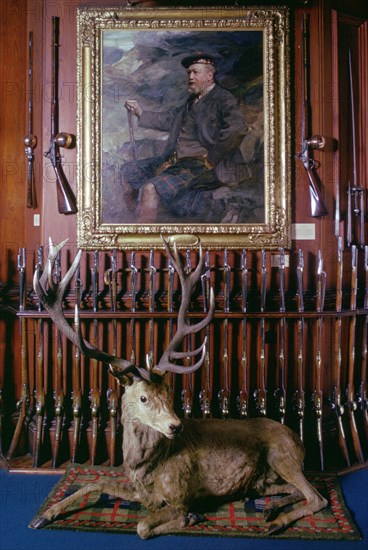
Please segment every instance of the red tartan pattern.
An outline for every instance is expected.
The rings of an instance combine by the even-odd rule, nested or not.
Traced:
[[[361,537],[344,503],[337,476],[328,474],[315,474],[307,476],[310,481],[329,502],[328,507],[316,514],[303,518],[276,537],[318,540],[359,540]],[[134,534],[139,520],[148,514],[144,507],[135,503],[134,509],[127,508],[128,504],[118,499],[107,500],[103,498],[88,507],[88,503],[94,500],[93,493],[86,495],[69,510],[45,528],[50,529],[74,529],[90,531],[103,531],[130,534]],[[176,534],[204,536],[254,537],[267,535],[268,525],[263,516],[263,509],[270,497],[249,500],[245,503],[240,501],[224,504],[214,512],[204,513],[206,521],[184,529]],[[121,469],[105,467],[86,467],[74,465],[69,467],[65,474],[55,487],[39,511],[36,517],[53,504],[61,500],[84,485],[98,480],[103,476],[116,478],[117,484],[129,481]]]

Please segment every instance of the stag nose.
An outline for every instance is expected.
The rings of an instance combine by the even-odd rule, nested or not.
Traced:
[[[183,427],[181,422],[177,424],[170,424],[169,427],[170,430],[173,435],[177,435],[182,432]]]

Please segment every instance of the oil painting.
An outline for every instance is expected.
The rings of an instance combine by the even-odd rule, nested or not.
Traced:
[[[210,247],[213,235],[220,235],[229,244],[251,246],[253,241],[266,241],[272,248],[272,237],[285,245],[288,239],[288,206],[289,167],[286,159],[288,123],[288,95],[279,96],[279,86],[286,83],[289,69],[285,54],[287,13],[282,13],[282,25],[280,29],[279,11],[202,9],[101,12],[81,9],[79,13],[79,81],[80,99],[79,120],[81,140],[79,191],[80,208],[79,233],[83,245],[88,247],[97,238],[99,247],[112,242],[135,246],[147,243],[155,247],[160,233],[180,235],[196,233]],[[95,139],[86,134],[87,127]]]

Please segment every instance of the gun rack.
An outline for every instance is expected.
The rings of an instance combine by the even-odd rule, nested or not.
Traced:
[[[322,254],[310,255],[302,261],[302,253],[251,251],[207,251],[202,283],[194,291],[188,317],[194,319],[205,316],[209,284],[214,288],[216,304],[214,319],[207,330],[208,344],[205,364],[196,374],[182,376],[168,375],[176,411],[181,416],[231,418],[243,418],[264,415],[285,423],[300,434],[306,447],[305,469],[338,471],[361,466],[367,460],[368,442],[366,379],[367,359],[368,285],[354,287],[354,282],[363,280],[368,273],[367,256],[356,250],[356,263],[351,263],[352,250],[348,249],[335,258],[337,265],[346,267],[338,276],[324,273]],[[121,431],[119,419],[119,397],[122,391],[104,365],[80,356],[69,341],[59,336],[47,313],[41,309],[32,288],[33,265],[42,271],[43,250],[30,252],[20,251],[20,289],[2,289],[1,320],[19,333],[21,351],[14,372],[6,372],[6,382],[0,390],[1,448],[7,468],[45,471],[63,469],[71,461],[117,465],[121,463]],[[79,273],[71,283],[64,298],[65,316],[73,321],[75,301],[79,300],[82,331],[85,337],[100,348],[141,364],[149,354],[156,363],[175,329],[176,314],[180,300],[180,286],[162,251],[108,252],[83,252]],[[71,262],[72,254],[64,248],[55,278],[65,273]],[[183,252],[183,260],[188,271],[197,265],[198,250]],[[195,346],[204,335],[200,334],[186,345]],[[304,260],[309,264],[303,279]],[[4,359],[9,352],[3,345]]]

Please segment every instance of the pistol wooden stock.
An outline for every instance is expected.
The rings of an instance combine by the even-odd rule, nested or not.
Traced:
[[[355,400],[354,380],[355,376],[355,349],[356,327],[356,309],[357,287],[357,249],[355,245],[351,245],[351,288],[350,305],[351,315],[349,321],[349,347],[348,370],[347,404],[350,428],[350,430],[352,437],[354,452],[359,463],[364,463],[364,458],[361,446],[355,418],[355,412],[357,409],[357,404]]]
[[[342,323],[341,316],[337,316],[335,320],[335,358],[333,370],[333,381],[334,387],[331,402],[332,408],[335,414],[338,432],[338,441],[344,459],[347,465],[350,466],[350,461],[342,419],[344,412],[344,408],[342,404],[341,393],[341,364],[342,360],[341,343],[341,333]],[[338,252],[336,298],[336,309],[337,313],[340,313],[342,309],[342,289],[343,267],[343,253],[342,238],[338,236]]]

